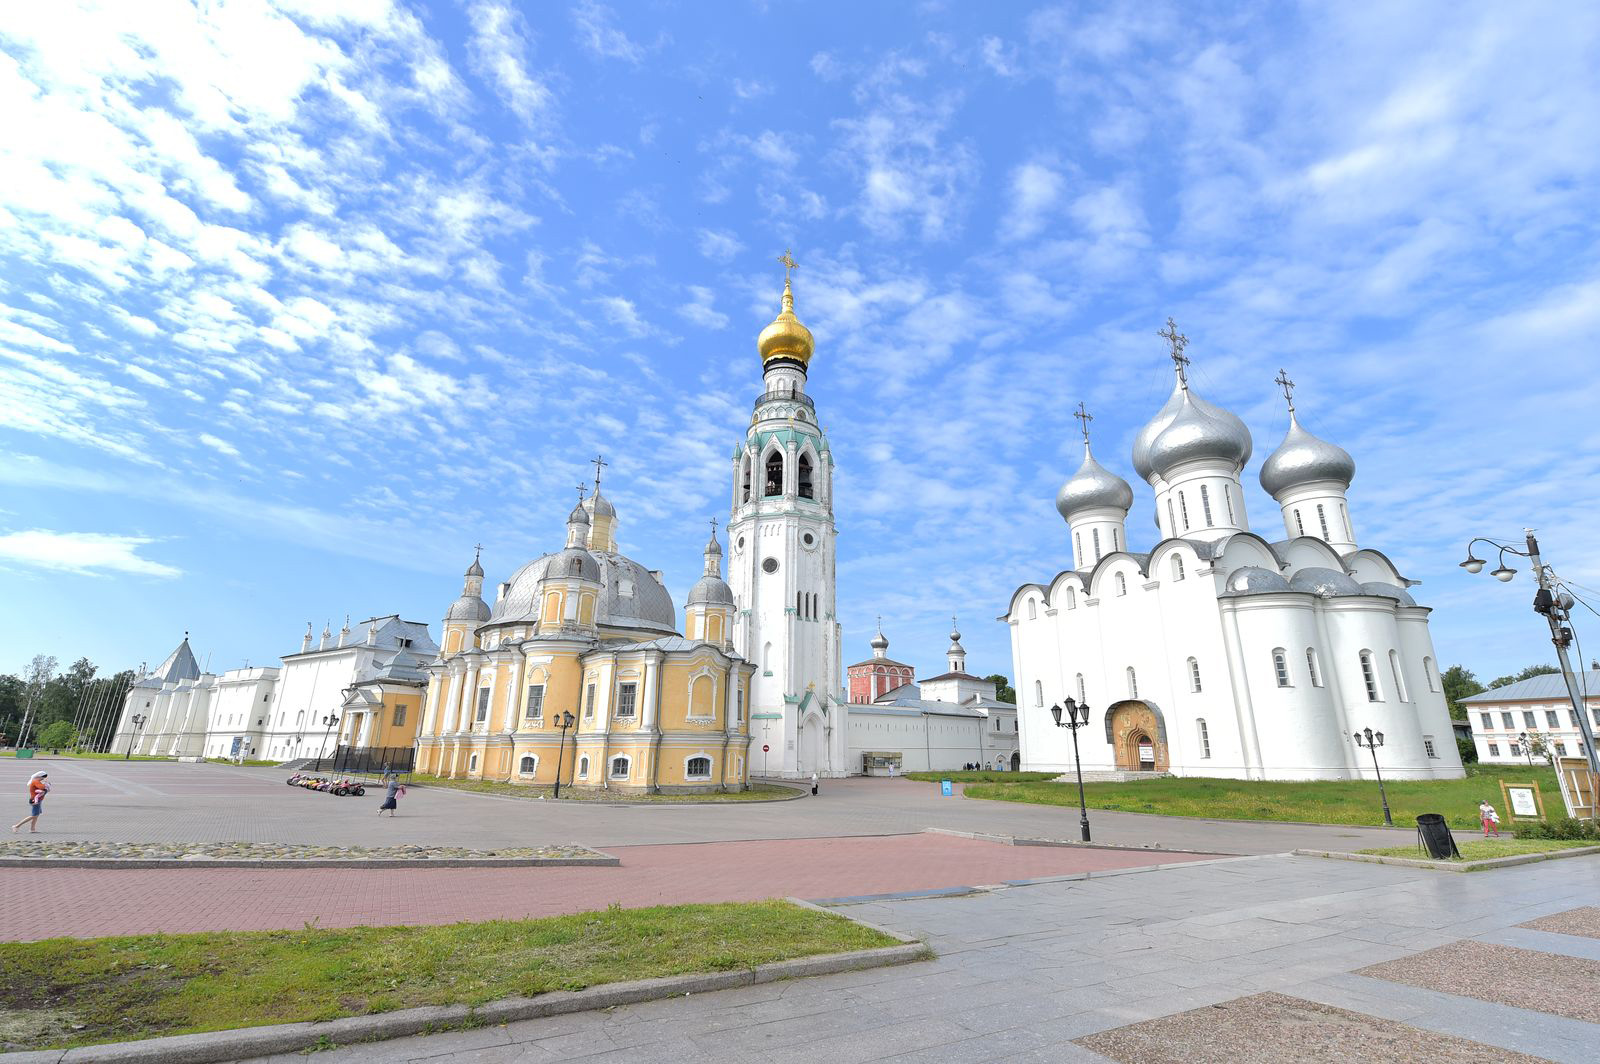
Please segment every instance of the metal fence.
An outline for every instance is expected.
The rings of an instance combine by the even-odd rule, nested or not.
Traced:
[[[356,747],[340,745],[331,756],[314,759],[314,771],[380,775],[389,772],[400,774],[409,774],[414,770],[415,756],[415,747]]]

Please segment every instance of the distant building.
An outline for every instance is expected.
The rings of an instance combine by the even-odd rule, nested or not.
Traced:
[[[1546,741],[1553,756],[1586,756],[1587,749],[1561,673],[1540,675],[1462,699],[1480,762],[1495,764],[1528,763],[1529,757],[1524,736],[1536,735]],[[1592,728],[1600,729],[1600,668],[1578,674],[1580,692],[1586,692],[1585,706],[1590,714]],[[1542,754],[1532,754],[1535,763],[1544,759]]]
[[[872,657],[847,667],[848,694],[851,704],[868,704],[889,692],[914,681],[914,669],[911,665],[888,658],[886,653],[889,642],[882,632],[880,623],[879,631],[871,641]]]

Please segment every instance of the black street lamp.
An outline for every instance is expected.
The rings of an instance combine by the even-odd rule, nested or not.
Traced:
[[[317,771],[321,771],[323,758],[331,733],[332,726],[337,723],[339,718],[334,714],[330,713],[322,718],[322,722],[325,726],[325,733],[324,742],[319,748],[319,752],[317,762]]]
[[[554,798],[559,799],[565,740],[565,732],[574,723],[574,715],[569,711],[563,711],[559,719],[561,734],[558,749],[558,763],[555,783]]]
[[[134,726],[134,730],[130,732],[130,739],[128,751],[125,754],[125,760],[130,759],[132,750],[134,746],[137,733],[141,729],[148,719],[145,715],[139,714],[135,714],[129,719]]]
[[[1520,732],[1518,737],[1527,761],[1529,767],[1531,772],[1532,767],[1531,746],[1527,731]]]
[[[1385,743],[1382,731],[1374,732],[1370,727],[1354,733],[1354,739],[1358,746],[1366,748],[1371,751],[1380,792],[1385,825],[1390,827],[1394,826],[1382,779],[1381,772],[1375,751]]]
[[[1080,800],[1080,824],[1082,841],[1086,843],[1092,841],[1087,814],[1077,736],[1078,729],[1089,724],[1089,707],[1085,704],[1080,706],[1070,695],[1065,702],[1068,720],[1062,721],[1062,707],[1059,703],[1052,706],[1051,710],[1056,726],[1070,728],[1073,742],[1075,766]]]

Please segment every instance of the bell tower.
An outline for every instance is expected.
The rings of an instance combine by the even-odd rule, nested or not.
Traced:
[[[835,529],[831,496],[833,461],[828,441],[817,420],[815,403],[804,391],[814,346],[812,334],[795,316],[791,274],[797,263],[784,253],[785,281],[779,314],[760,334],[757,347],[763,364],[764,390],[756,399],[747,434],[733,455],[728,570],[735,603],[734,642],[736,651],[755,665],[750,702],[751,770],[792,777],[847,775],[847,738],[835,593]]]

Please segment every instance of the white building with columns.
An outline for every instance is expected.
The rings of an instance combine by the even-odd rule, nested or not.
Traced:
[[[791,283],[786,275],[780,314],[758,337],[764,384],[745,437],[733,454],[728,576],[735,602],[734,647],[738,654],[756,665],[750,701],[751,763],[776,777],[839,776],[850,773],[835,592],[835,527],[832,502],[833,456],[805,387],[814,346],[811,332],[795,317]]]
[[[1074,753],[1069,730],[1055,727],[1049,708],[1070,697],[1093,708],[1092,724],[1078,734],[1085,769],[1262,779],[1339,779],[1372,777],[1372,756],[1352,742],[1352,733],[1368,727],[1385,734],[1378,761],[1389,778],[1456,778],[1463,775],[1428,627],[1428,614],[1406,589],[1412,585],[1379,550],[1358,544],[1346,495],[1356,467],[1346,451],[1311,435],[1297,423],[1290,381],[1279,375],[1290,405],[1288,435],[1260,468],[1260,484],[1279,505],[1283,529],[1264,536],[1251,530],[1240,478],[1252,454],[1251,434],[1239,418],[1197,396],[1186,376],[1186,342],[1168,323],[1177,377],[1169,400],[1135,438],[1131,465],[1153,490],[1160,540],[1144,551],[1133,551],[1124,524],[1134,496],[1127,482],[1101,465],[1091,453],[1084,410],[1084,461],[1059,492],[1056,506],[1067,523],[1071,566],[1047,581],[1018,587],[1003,618],[1011,630],[1024,770],[1071,771]]]

